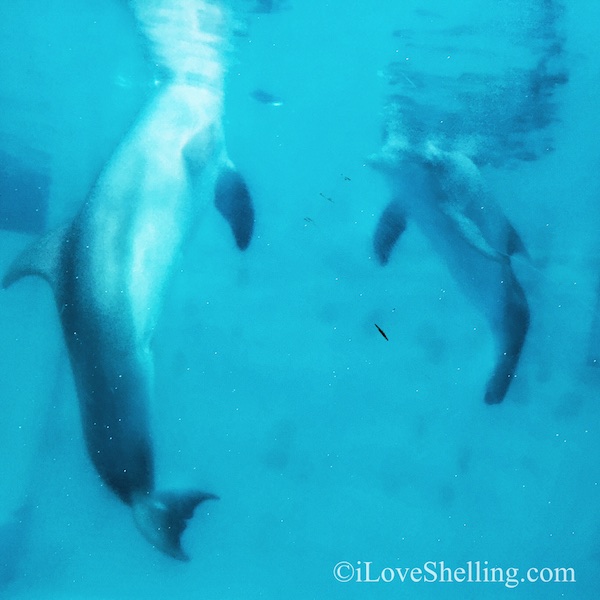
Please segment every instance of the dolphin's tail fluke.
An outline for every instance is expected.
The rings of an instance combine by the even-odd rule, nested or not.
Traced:
[[[138,496],[133,502],[132,507],[136,524],[142,534],[151,544],[162,552],[178,560],[186,561],[190,559],[181,547],[181,535],[186,528],[187,522],[193,515],[195,509],[202,501],[219,498],[215,495],[194,490],[181,492],[155,492]]]
[[[493,374],[488,383],[484,400],[488,404],[497,404],[502,402],[514,377],[530,324],[530,310],[522,288],[511,269],[505,276],[506,295],[502,312],[497,328],[500,333],[500,341],[499,345],[500,355]]]
[[[513,377],[514,377],[519,358],[519,354],[501,356],[497,364],[493,374],[488,383],[485,395],[485,403],[490,405],[501,403],[505,397]]]

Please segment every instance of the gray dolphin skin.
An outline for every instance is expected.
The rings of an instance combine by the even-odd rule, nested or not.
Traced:
[[[381,215],[373,238],[374,252],[380,264],[387,264],[395,245],[406,227],[407,219],[412,218],[443,257],[451,272],[463,290],[486,316],[496,340],[497,350],[496,366],[486,388],[485,402],[492,405],[502,402],[514,377],[530,323],[530,313],[525,295],[511,264],[511,256],[516,252],[524,252],[524,247],[517,233],[486,192],[478,168],[469,158],[459,153],[441,151],[432,144],[419,150],[398,148],[390,142],[381,154],[373,160],[374,166],[385,172],[389,180],[393,198]]]
[[[173,267],[201,212],[214,203],[229,221],[239,248],[247,248],[252,235],[254,213],[248,189],[227,155],[222,130],[223,50],[215,40],[227,41],[223,35],[227,16],[216,3],[195,0],[171,2],[129,2],[142,33],[146,36],[157,60],[171,72],[109,161],[73,221],[48,234],[28,248],[16,260],[1,282],[5,288],[27,274],[44,277],[53,288],[79,400],[82,426],[88,454],[102,480],[132,511],[136,525],[148,541],[165,554],[182,561],[188,558],[181,546],[181,535],[199,502],[218,497],[202,491],[162,492],[155,488],[154,461],[148,411],[153,389],[153,362],[150,343]]]

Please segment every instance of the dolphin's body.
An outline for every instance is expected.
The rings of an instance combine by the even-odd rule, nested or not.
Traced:
[[[444,258],[454,277],[465,292],[486,315],[497,341],[497,357],[495,369],[486,389],[485,401],[491,405],[502,401],[514,376],[529,325],[530,316],[527,301],[511,265],[511,254],[525,250],[516,232],[485,191],[478,169],[469,158],[461,154],[440,151],[431,145],[418,151],[406,152],[389,144],[373,163],[388,175],[393,197],[380,218],[374,237],[374,248],[377,259],[382,264],[387,264],[394,246],[405,228],[410,215]]]
[[[177,559],[187,560],[179,538],[198,503],[217,496],[199,491],[160,493],[155,488],[152,442],[149,429],[148,408],[153,386],[153,363],[150,342],[173,266],[201,211],[214,202],[231,224],[239,248],[247,247],[253,230],[253,208],[246,186],[227,156],[221,125],[222,112],[223,60],[221,51],[224,17],[217,3],[192,0],[130,2],[142,33],[148,37],[156,58],[171,73],[105,167],[73,222],[47,235],[19,256],[3,280],[5,288],[24,275],[38,274],[48,280],[53,288],[79,397],[82,424],[88,453],[102,479],[124,503],[132,507],[134,518],[143,535],[160,550]]]

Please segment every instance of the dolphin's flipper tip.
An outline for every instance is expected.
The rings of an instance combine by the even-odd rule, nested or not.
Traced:
[[[494,405],[502,403],[508,389],[509,380],[504,384],[500,384],[500,386],[489,386],[485,394],[484,400],[487,405]]]
[[[378,222],[373,239],[373,246],[377,259],[381,265],[386,265],[397,241],[406,227],[406,219],[404,214],[395,201],[391,201],[383,212]]]
[[[156,492],[138,497],[133,503],[134,520],[141,533],[151,544],[162,552],[180,561],[188,561],[189,557],[181,547],[181,536],[187,525],[187,521],[192,517],[195,509],[200,503],[206,500],[217,500],[219,496],[194,490],[181,492]]]
[[[215,206],[230,225],[236,244],[240,250],[245,250],[249,245],[252,237],[254,225],[254,210],[251,196],[243,178],[233,166],[228,165],[222,169],[215,186]]]

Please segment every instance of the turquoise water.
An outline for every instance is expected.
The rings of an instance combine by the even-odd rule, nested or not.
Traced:
[[[597,342],[599,152],[597,97],[600,70],[595,30],[600,8],[582,0],[541,25],[538,9],[559,6],[550,2],[462,2],[450,11],[443,3],[298,2],[238,2],[231,34],[223,120],[229,153],[248,183],[256,212],[254,239],[246,252],[237,251],[226,222],[211,205],[177,261],[154,337],[155,393],[151,408],[157,481],[162,489],[196,487],[218,494],[221,500],[200,505],[182,540],[192,561],[182,564],[154,550],[137,531],[130,512],[101,481],[86,455],[73,380],[51,291],[46,283],[30,277],[0,294],[0,401],[3,407],[0,472],[0,594],[7,598],[506,598],[595,598],[599,580],[600,374],[588,364]],[[115,149],[156,90],[157,69],[126,2],[13,0],[0,6],[0,154],[11,173],[0,182],[0,267],[3,273],[39,229],[39,202],[45,197],[44,230],[73,217]],[[485,134],[487,152],[472,152],[489,192],[520,235],[528,253],[511,258],[531,310],[531,323],[515,377],[502,404],[489,406],[482,399],[495,362],[494,335],[484,314],[459,284],[438,244],[410,219],[385,268],[377,263],[371,241],[380,215],[390,198],[389,182],[367,160],[382,149],[392,93],[415,99],[417,128],[425,140],[441,135],[432,116],[451,105],[460,127],[442,135],[447,144]],[[510,118],[524,106],[513,98],[528,94],[522,74],[532,72],[551,39],[563,43],[555,66],[569,74],[545,102],[524,105],[528,115],[543,113],[552,122],[540,132],[530,121],[518,132]],[[504,583],[403,581],[403,569],[443,563],[450,568],[502,567]],[[521,583],[529,568],[574,568],[575,583]],[[535,151],[535,160],[523,160],[504,142],[509,137]],[[447,83],[466,71],[482,77],[474,87]],[[422,62],[410,72],[392,65],[408,58]],[[281,102],[260,102],[255,90],[263,90]],[[505,578],[512,567],[519,569],[514,587]],[[51,181],[44,195],[30,181]],[[504,96],[491,94],[500,80]],[[533,35],[545,24],[546,37]]]

